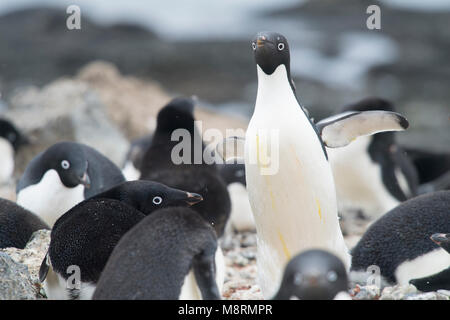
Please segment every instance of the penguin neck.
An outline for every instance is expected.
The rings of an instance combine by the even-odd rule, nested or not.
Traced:
[[[280,64],[271,75],[267,75],[257,64],[258,85],[258,89],[255,110],[272,106],[270,112],[276,112],[282,110],[274,110],[273,106],[276,105],[282,108],[286,106],[294,105],[300,107],[293,87],[289,72],[284,64]]]

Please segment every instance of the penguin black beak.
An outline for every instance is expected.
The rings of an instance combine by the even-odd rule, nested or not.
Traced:
[[[441,243],[449,242],[450,240],[450,236],[449,238],[447,234],[440,233],[442,234],[436,233],[431,236],[430,239],[438,245],[441,245]]]
[[[89,177],[86,171],[83,176],[80,179],[80,184],[84,185],[85,187],[85,188],[89,189],[91,185],[91,182]]]
[[[261,47],[263,47],[266,41],[266,38],[263,36],[258,38],[256,43],[258,48]]]
[[[191,206],[199,202],[203,201],[203,197],[201,195],[194,193],[187,192],[187,199],[185,201],[187,204]]]

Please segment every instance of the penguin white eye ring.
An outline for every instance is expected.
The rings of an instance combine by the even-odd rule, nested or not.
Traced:
[[[255,42],[252,42],[252,46],[253,50],[256,50],[257,46]]]
[[[334,282],[336,281],[338,277],[336,272],[334,271],[329,271],[327,274],[327,280],[330,282]]]
[[[70,162],[67,160],[62,160],[61,163],[61,167],[66,170],[70,168]]]
[[[279,51],[280,51],[284,50],[285,46],[285,44],[281,42],[279,43],[278,43],[277,47]]]
[[[158,196],[155,196],[152,201],[155,205],[160,205],[162,202],[162,197]]]
[[[296,273],[294,277],[294,283],[295,285],[299,285],[303,282],[303,278],[302,274],[298,273]]]

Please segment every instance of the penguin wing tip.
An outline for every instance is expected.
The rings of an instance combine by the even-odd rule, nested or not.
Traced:
[[[47,253],[44,258],[41,264],[39,271],[39,280],[42,284],[43,283],[47,276],[49,270],[48,257],[48,253]]]

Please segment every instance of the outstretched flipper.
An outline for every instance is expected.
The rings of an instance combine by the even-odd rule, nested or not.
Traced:
[[[49,269],[50,265],[49,264],[48,252],[47,252],[41,264],[39,271],[39,279],[41,283],[43,283],[47,276]]]
[[[193,268],[195,276],[196,281],[201,293],[203,300],[220,300],[221,297],[216,281],[215,253],[203,252],[194,258],[193,263]]]
[[[402,131],[408,128],[409,124],[406,118],[397,113],[388,111],[365,111],[361,112],[346,112],[322,120],[316,124],[317,128],[325,146],[332,148],[342,147],[347,145],[360,136],[365,136],[387,131]]]

